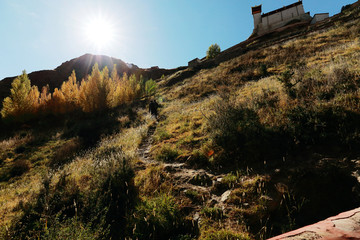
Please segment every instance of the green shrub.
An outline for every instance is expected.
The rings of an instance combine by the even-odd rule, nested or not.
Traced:
[[[206,57],[207,59],[211,59],[217,56],[221,51],[221,50],[218,44],[214,43],[216,44],[212,44],[208,49],[206,53]]]
[[[294,72],[291,68],[287,68],[284,72],[283,71],[277,79],[283,84],[283,85],[286,92],[290,98],[295,99],[296,97],[296,91],[295,86],[296,86],[298,82],[293,83],[293,78]]]

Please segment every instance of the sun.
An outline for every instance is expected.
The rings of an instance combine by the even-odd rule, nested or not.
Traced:
[[[102,16],[97,16],[99,17],[92,18],[87,21],[85,25],[84,30],[86,42],[93,46],[94,47],[98,50],[102,50],[112,44],[115,40],[116,30],[112,21]]]

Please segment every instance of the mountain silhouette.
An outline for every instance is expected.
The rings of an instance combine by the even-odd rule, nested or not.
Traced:
[[[74,69],[79,83],[88,73],[89,75],[95,63],[99,64],[99,69],[103,69],[106,65],[111,73],[115,63],[118,74],[122,75],[124,73],[130,74],[142,75],[146,78],[159,79],[163,74],[167,75],[179,70],[177,69],[162,69],[157,67],[153,67],[148,69],[142,69],[133,64],[126,63],[119,59],[103,55],[98,55],[86,54],[76,58],[72,59],[63,63],[53,70],[47,70],[35,71],[28,74],[32,85],[36,85],[41,90],[43,86],[49,85],[50,91],[60,87],[63,82],[66,81]],[[0,81],[0,101],[2,102],[5,97],[9,96],[12,82],[16,77],[8,77]]]

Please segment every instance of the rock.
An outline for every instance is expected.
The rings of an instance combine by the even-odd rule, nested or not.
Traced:
[[[198,212],[196,212],[193,217],[193,221],[198,222],[200,222],[200,213]]]
[[[232,192],[232,190],[229,190],[225,192],[221,195],[221,197],[220,201],[222,202],[226,202],[229,198]]]

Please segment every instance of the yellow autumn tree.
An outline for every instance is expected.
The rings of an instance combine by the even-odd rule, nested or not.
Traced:
[[[53,93],[52,96],[50,106],[52,113],[56,114],[54,115],[60,114],[64,114],[66,111],[65,102],[65,98],[62,92],[57,88],[55,88]]]
[[[120,79],[120,76],[116,86],[116,91],[115,96],[117,103],[117,105],[120,105],[126,102],[127,101],[127,97],[128,81],[128,77],[127,73],[123,73],[123,75]]]
[[[64,97],[64,101],[66,112],[71,112],[75,110],[79,107],[79,88],[77,82],[75,71],[73,70],[67,81],[63,82],[63,83],[60,90]]]
[[[116,64],[114,64],[113,67],[113,69],[111,73],[111,77],[109,80],[108,88],[109,88],[108,98],[107,100],[109,107],[113,108],[119,105],[119,100],[117,94],[117,88],[120,82],[119,76],[118,76],[116,68]]]
[[[47,114],[50,110],[49,105],[51,101],[51,93],[49,93],[49,86],[47,85],[42,88],[42,89],[39,100],[39,111],[44,114]]]
[[[11,92],[10,96],[4,99],[3,103],[3,107],[1,111],[1,116],[4,118],[11,118],[17,121],[25,121],[32,117],[32,115],[36,112],[39,105],[38,98],[39,100],[39,92],[36,86],[31,87],[31,83],[24,69],[23,73],[14,80],[11,85],[12,87],[10,91]]]
[[[32,86],[27,98],[28,100],[29,107],[27,112],[33,116],[37,114],[39,109],[40,104],[39,103],[40,92],[38,91],[38,87],[36,86]]]
[[[110,90],[111,86],[109,76],[109,71],[107,67],[104,68],[103,71],[99,71],[98,64],[94,64],[91,75],[88,75],[86,79],[81,82],[79,96],[79,102],[81,107],[83,111],[87,112],[98,111],[104,110],[111,107],[110,98]]]
[[[100,109],[105,109],[113,107],[111,105],[111,100],[112,102],[111,95],[112,95],[111,92],[113,91],[113,87],[112,80],[109,75],[109,70],[107,66],[105,66],[101,72],[100,84],[98,85],[99,89],[99,103]]]

